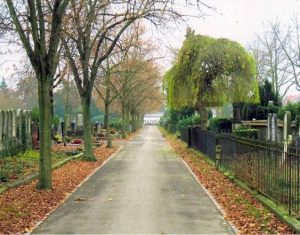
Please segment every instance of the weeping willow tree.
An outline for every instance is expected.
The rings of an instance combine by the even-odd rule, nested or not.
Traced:
[[[168,104],[171,109],[177,109],[188,106],[193,107],[200,112],[202,124],[201,125],[204,130],[206,124],[208,115],[207,108],[209,107],[220,106],[227,103],[245,102],[246,103],[259,103],[259,94],[258,83],[255,77],[255,60],[239,43],[226,39],[216,39],[209,37],[195,34],[189,30],[183,45],[178,54],[175,64],[164,76],[164,84],[167,91]]]

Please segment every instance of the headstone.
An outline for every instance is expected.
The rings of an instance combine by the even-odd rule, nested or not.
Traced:
[[[12,110],[12,137],[16,137],[17,125],[17,121],[16,123],[17,119],[16,121],[17,115],[17,114],[15,110]]]
[[[22,141],[22,137],[21,139],[22,131],[22,125],[23,115],[23,111],[19,109],[17,112],[17,131],[18,141],[21,145]]]
[[[76,126],[77,130],[83,130],[83,114],[82,113],[78,113],[76,116]]]
[[[284,146],[283,159],[286,159],[286,155],[288,150],[289,140],[290,133],[291,119],[291,113],[287,111],[284,116],[283,131],[283,144]]]
[[[272,127],[271,134],[272,132],[271,137],[271,141],[273,142],[277,142],[277,114],[273,114],[272,117]]]
[[[7,112],[7,137],[10,138],[12,137],[12,111],[10,110],[8,111]]]
[[[278,131],[277,122],[277,114],[271,113],[268,114],[267,127],[267,141],[277,142],[277,135]]]
[[[272,115],[273,117],[272,113],[268,113],[267,126],[267,141],[271,141],[272,133]]]
[[[28,135],[31,136],[31,126],[32,122],[31,111],[27,111],[27,125]]]
[[[23,117],[25,122],[25,131],[27,137],[27,135],[29,130],[28,129],[28,120],[27,111],[26,109],[23,113]]]
[[[75,126],[76,126],[75,122],[72,122],[71,125],[71,129],[74,134],[75,131]]]
[[[291,113],[288,111],[287,111],[284,116],[283,132],[283,139],[286,140],[288,139],[288,135],[290,134],[291,120]]]
[[[7,127],[8,129],[7,120],[7,114],[8,116],[7,111],[3,111],[3,141],[5,137],[6,139],[7,137],[8,131]]]

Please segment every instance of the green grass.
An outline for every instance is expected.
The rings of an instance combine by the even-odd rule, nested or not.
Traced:
[[[25,177],[34,173],[38,172],[39,166],[39,152],[37,151],[32,150],[28,150],[23,153],[20,153],[15,156],[10,157],[0,158],[0,188],[4,186],[8,183],[11,183],[19,179],[25,178]],[[54,164],[62,160],[67,157],[67,155],[63,153],[52,153],[52,164]]]

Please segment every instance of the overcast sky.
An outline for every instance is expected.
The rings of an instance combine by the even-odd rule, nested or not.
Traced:
[[[215,37],[223,37],[238,41],[245,46],[249,45],[255,38],[255,34],[261,34],[268,24],[275,21],[277,19],[283,26],[289,24],[290,18],[296,15],[300,16],[300,0],[216,0],[205,0],[209,5],[215,8],[216,11],[206,10],[207,16],[203,18],[190,18],[187,23],[191,27],[198,33]],[[169,68],[173,57],[166,48],[168,47],[180,48],[184,39],[187,25],[183,23],[182,25],[174,27],[163,35],[155,33],[157,42],[161,47],[160,51],[162,56],[166,57],[160,61],[164,71]],[[0,67],[0,68],[7,76],[12,70],[12,66],[15,64],[19,64],[19,56],[14,55],[4,58],[9,61]],[[0,44],[1,48],[7,45]],[[0,63],[4,60],[0,58]]]
[[[239,42],[246,47],[249,45],[255,40],[256,34],[261,34],[266,29],[270,22],[279,21],[285,28],[290,22],[291,17],[297,15],[300,17],[300,0],[216,0],[209,0],[208,3],[216,9],[215,11],[206,11],[208,16],[200,19],[194,18],[189,19],[187,23],[191,27],[199,34],[212,36],[218,38],[222,37],[231,39]],[[179,27],[174,28],[166,35],[166,38],[159,36],[160,45],[161,44],[175,48],[180,48],[184,39],[184,37],[187,25],[183,24]],[[167,68],[170,66],[171,56],[168,56],[166,61],[164,63],[164,67]]]

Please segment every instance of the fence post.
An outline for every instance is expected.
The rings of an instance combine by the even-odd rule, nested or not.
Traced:
[[[188,146],[190,149],[191,145],[191,128],[192,127],[188,126]]]
[[[221,146],[220,141],[217,135],[216,137],[216,156],[215,161],[216,169],[219,169],[221,157]]]

